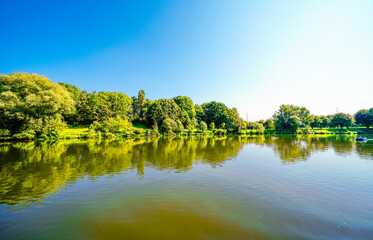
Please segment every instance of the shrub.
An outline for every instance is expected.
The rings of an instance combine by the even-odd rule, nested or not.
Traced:
[[[175,129],[173,130],[178,133],[184,132],[183,131],[184,129],[183,125],[180,120],[177,120],[176,123],[177,125]]]
[[[0,129],[0,137],[10,137],[11,136],[11,132],[7,129]]]
[[[173,134],[173,130],[176,129],[177,125],[177,123],[173,120],[169,118],[166,118],[163,122],[161,127],[161,131],[165,133],[172,134]]]
[[[21,132],[13,135],[12,137],[15,139],[20,140],[28,140],[35,139],[36,135],[34,130],[28,129],[26,130]]]
[[[134,132],[135,135],[140,135],[146,133],[146,130],[141,128],[134,128],[133,132]]]
[[[207,124],[203,121],[201,121],[199,125],[199,130],[202,132],[206,132],[207,128]]]

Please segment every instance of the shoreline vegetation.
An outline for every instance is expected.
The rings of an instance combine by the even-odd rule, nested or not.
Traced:
[[[228,108],[225,104],[213,101],[201,105],[195,104],[188,96],[178,96],[171,99],[162,99],[152,100],[146,99],[144,90],[140,90],[137,96],[130,97],[120,92],[95,92],[89,93],[70,84],[54,83],[46,77],[37,74],[19,73],[13,73],[9,75],[0,74],[0,141],[7,141],[45,139],[116,138],[145,137],[149,136],[200,135],[223,135],[230,134],[251,135],[268,134],[272,135],[289,134],[373,134],[373,130],[369,127],[373,125],[373,108],[360,110],[353,116],[343,113],[337,113],[333,115],[321,116],[312,115],[306,108],[292,105],[281,105],[270,119],[253,122],[248,122],[240,118],[236,108]]]

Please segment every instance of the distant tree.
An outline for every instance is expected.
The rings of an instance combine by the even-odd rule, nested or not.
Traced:
[[[353,123],[353,117],[351,115],[342,113],[336,113],[331,120],[330,125],[333,127],[337,127],[339,126],[341,128],[345,127],[349,128]]]
[[[300,116],[299,118],[300,112],[300,108],[296,106],[292,105],[281,105],[279,110],[274,113],[273,117],[274,121],[276,130],[285,130],[291,132],[296,132],[296,131],[299,127],[301,123]]]
[[[373,108],[372,108],[368,110],[364,109],[357,112],[354,117],[355,119],[356,124],[359,124],[368,128],[373,125]]]

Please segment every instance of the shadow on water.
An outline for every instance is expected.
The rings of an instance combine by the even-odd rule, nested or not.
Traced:
[[[124,174],[131,170],[135,170],[140,179],[146,175],[146,168],[179,172],[185,172],[191,169],[194,164],[205,164],[214,168],[223,166],[224,162],[235,158],[244,145],[249,144],[261,145],[271,148],[284,164],[291,164],[301,161],[305,161],[315,152],[333,149],[336,154],[344,156],[355,153],[365,159],[372,159],[373,153],[373,144],[368,142],[363,144],[355,142],[354,137],[348,136],[330,136],[326,137],[308,136],[291,136],[271,137],[259,136],[251,137],[247,136],[207,137],[179,137],[136,139],[120,141],[79,141],[75,140],[50,142],[6,143],[0,146],[0,204],[7,205],[13,210],[20,207],[25,207],[40,203],[65,188],[73,185],[77,180],[85,178],[93,181],[101,176],[112,177],[118,174]]]

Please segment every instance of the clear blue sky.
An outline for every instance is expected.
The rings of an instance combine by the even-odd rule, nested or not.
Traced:
[[[373,1],[354,0],[286,1],[215,0],[133,1],[13,1],[0,2],[0,73],[27,72],[45,75],[53,81],[69,83],[87,91],[121,91],[130,96],[137,95],[138,89],[144,89],[149,99],[168,98],[180,95],[190,96],[198,104],[214,100],[223,102],[230,107],[237,107],[243,119],[248,112],[249,120],[268,119],[281,104],[293,104],[307,107],[313,114],[333,114],[337,109],[352,114],[359,109],[373,107]]]

